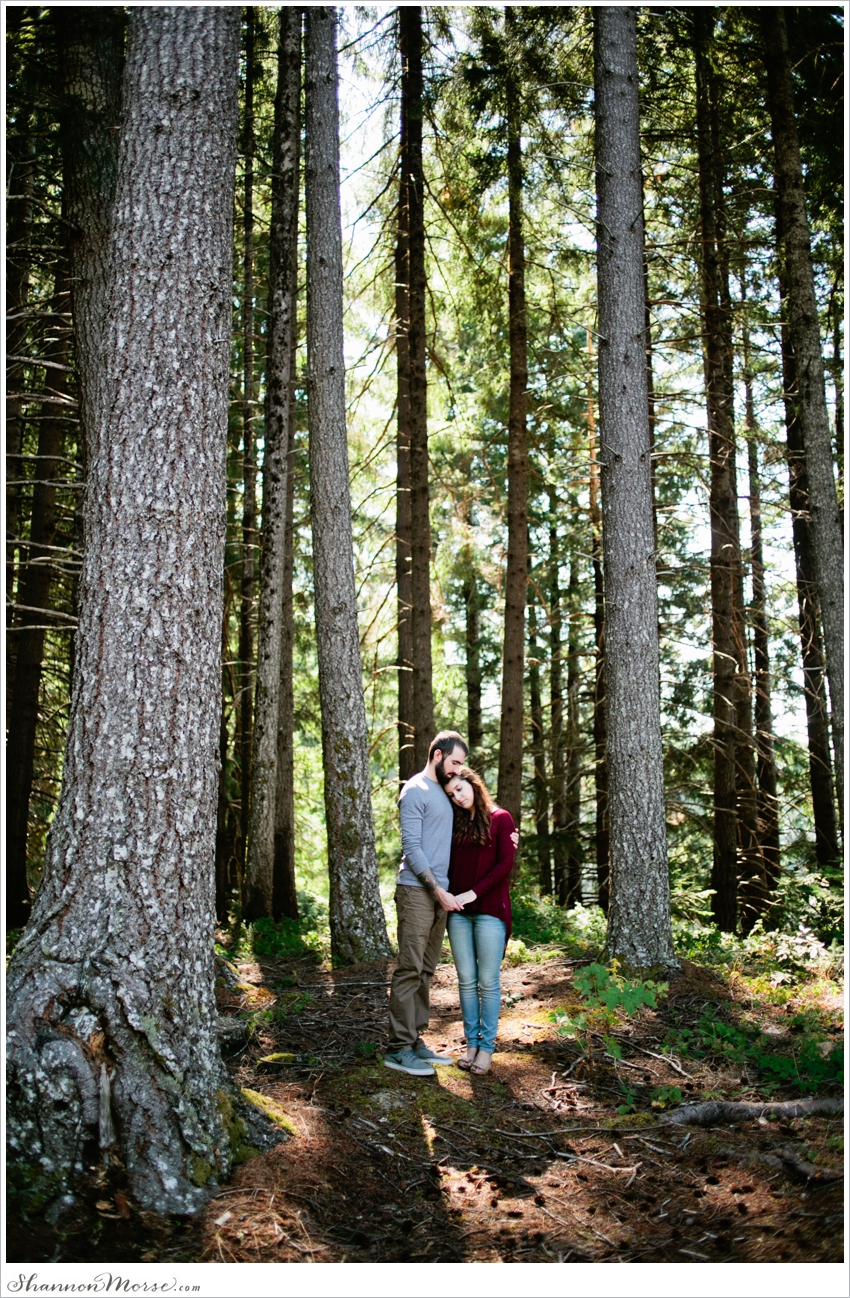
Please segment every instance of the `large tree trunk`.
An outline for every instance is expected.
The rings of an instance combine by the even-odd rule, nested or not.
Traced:
[[[781,7],[761,7],[770,112],[787,292],[790,340],[797,371],[797,413],[805,453],[811,521],[830,696],[837,786],[843,791],[844,685],[844,573],[842,532],[834,472],[831,432],[826,404],[823,359],[811,253],[811,239],[807,215],[784,12]]]
[[[434,730],[434,710],[432,678],[430,571],[431,549],[427,406],[425,283],[424,182],[422,151],[423,89],[421,7],[404,5],[398,10],[402,61],[402,110],[403,114],[402,161],[408,207],[408,400],[410,437],[411,573],[414,709],[414,761],[416,771],[425,767]]]
[[[62,475],[61,456],[66,426],[55,403],[43,404],[39,424],[38,457],[33,493],[29,543],[21,569],[18,603],[22,606],[14,633],[18,644],[15,660],[15,685],[9,705],[7,742],[6,922],[9,927],[23,927],[30,914],[30,900],[27,876],[27,849],[29,806],[34,774],[35,744],[45,639],[45,621],[51,583],[56,523],[56,479]],[[51,331],[54,340],[45,346],[46,358],[56,367],[46,370],[46,385],[55,397],[66,396],[69,388],[69,330],[63,323]],[[69,293],[67,261],[63,258],[57,274],[53,304],[57,318],[68,311]]]
[[[529,602],[528,637],[528,667],[530,694],[532,734],[531,750],[534,769],[535,842],[538,871],[538,884],[541,895],[552,895],[552,879],[549,825],[549,800],[546,773],[545,738],[540,682],[540,667],[538,655],[536,605],[532,585],[532,592]]]
[[[27,303],[30,275],[30,241],[32,218],[32,195],[34,140],[26,140],[29,130],[29,115],[22,114],[15,123],[17,131],[23,138],[9,146],[6,251],[6,348],[8,357],[24,355],[28,327]],[[20,533],[23,468],[22,454],[24,425],[22,398],[17,394],[24,390],[24,364],[17,360],[8,362],[6,373],[5,429],[7,482],[6,499],[6,590],[7,604],[15,603],[16,555]],[[10,669],[11,645],[7,645],[7,707],[12,676]],[[13,623],[14,614],[11,609],[7,614],[7,627]]]
[[[398,710],[399,782],[404,783],[415,773],[414,639],[413,635],[410,372],[409,334],[410,330],[410,230],[408,134],[410,79],[407,49],[408,25],[401,20],[406,10],[399,10],[399,41],[402,72],[401,140],[399,166],[398,226],[395,259],[397,396],[396,564],[398,639]]]
[[[581,778],[581,741],[579,727],[579,690],[580,686],[578,616],[578,568],[576,554],[572,553],[570,560],[570,573],[568,589],[567,686],[567,719],[565,741],[565,802],[567,841],[566,893],[562,903],[570,908],[582,902],[582,863],[580,833]]]
[[[323,745],[326,821],[327,825],[332,956],[337,965],[389,956],[389,948],[380,896],[370,794],[368,746],[356,602],[345,413],[345,377],[343,353],[343,293],[337,89],[334,8],[314,5],[306,10],[305,66],[307,258],[308,413],[309,417],[314,590]]]
[[[523,217],[523,169],[519,91],[513,76],[507,81],[507,161],[509,208],[508,269],[510,379],[508,433],[508,506],[507,513],[508,545],[505,600],[498,791],[498,803],[510,812],[518,826],[521,818],[523,735],[525,618],[527,574],[527,383],[527,343]],[[513,7],[507,6],[505,13],[506,34],[510,35],[516,21]]]
[[[795,360],[787,322],[781,326],[781,342],[786,433],[786,453],[789,472],[789,498],[795,559],[810,775],[817,861],[822,866],[837,860],[840,854],[830,743],[824,660],[805,456],[797,408],[798,387]],[[780,300],[785,308],[784,276],[780,276]]]
[[[589,495],[592,536],[592,562],[594,581],[594,642],[595,648],[593,706],[594,781],[595,791],[595,848],[598,903],[607,915],[610,895],[610,838],[608,816],[607,733],[605,694],[605,618],[602,543],[602,520],[599,502],[599,462],[597,456],[592,379],[588,375],[588,400],[587,407],[590,472]],[[588,330],[588,356],[592,357],[592,333]]]
[[[99,421],[86,496],[87,549],[82,580],[79,645],[62,787],[42,883],[9,971],[9,1141],[12,1163],[25,1196],[54,1195],[102,1149],[116,1142],[139,1203],[162,1212],[188,1212],[201,1205],[205,1181],[229,1170],[232,1150],[226,1076],[217,1047],[213,960],[213,863],[220,680],[219,646],[225,509],[225,459],[230,307],[239,9],[183,6],[131,10],[107,319],[96,403]]]
[[[761,517],[761,491],[757,436],[758,432],[754,408],[748,331],[745,324],[743,334],[744,378],[750,500],[753,647],[754,671],[755,727],[758,789],[758,833],[764,860],[766,886],[772,890],[778,881],[780,872],[780,847],[778,817],[777,774],[775,758],[771,694],[772,690]]]
[[[549,519],[549,604],[550,626],[549,645],[550,655],[550,746],[553,836],[553,889],[557,904],[563,906],[567,897],[566,784],[563,737],[563,711],[562,610],[560,583],[560,548],[558,532],[558,501],[554,487],[548,486]]]
[[[297,920],[299,916],[295,868],[296,835],[294,786],[295,782],[294,757],[295,731],[294,702],[294,612],[293,589],[294,557],[294,494],[296,407],[294,382],[296,357],[296,338],[293,332],[292,378],[288,435],[286,520],[284,546],[283,613],[281,647],[275,806],[273,903],[273,917],[278,921],[282,916]]]
[[[254,221],[253,208],[254,124],[254,9],[248,5],[245,9],[245,61],[243,147],[244,160],[242,326],[243,397],[242,402],[243,472],[242,566],[239,639],[241,736],[240,759],[241,794],[241,859],[243,881],[247,868],[253,738],[255,671],[254,615],[256,594],[255,553],[257,541],[256,493],[256,441],[254,433]]]
[[[275,110],[271,224],[269,239],[269,276],[266,421],[263,484],[263,538],[257,642],[257,678],[246,869],[243,884],[243,918],[248,921],[273,915],[277,754],[284,610],[285,547],[288,501],[292,368],[297,320],[297,264],[301,67],[301,11],[290,6],[280,9],[278,80]]]
[[[633,8],[603,7],[594,10],[596,133],[600,439],[603,448],[602,487],[606,630],[606,667],[611,876],[606,953],[634,968],[675,965],[670,918],[660,713],[657,599],[646,372],[643,199],[640,156],[636,18]]]
[[[713,650],[714,780],[714,848],[712,872],[712,910],[718,926],[724,931],[735,932],[738,914],[736,747],[736,710],[735,683],[738,648],[735,632],[735,576],[740,557],[737,527],[737,486],[735,478],[735,451],[723,352],[723,322],[720,301],[720,270],[718,262],[715,193],[712,159],[709,84],[709,42],[714,20],[713,11],[698,10],[694,18],[694,47],[696,67],[697,132],[702,248],[700,262],[711,483],[710,490],[712,646]]]

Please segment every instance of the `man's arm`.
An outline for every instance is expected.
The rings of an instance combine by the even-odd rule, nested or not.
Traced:
[[[401,798],[399,803],[402,849],[406,861],[418,880],[435,898],[446,911],[463,909],[451,894],[439,886],[431,868],[429,860],[422,847],[422,837],[424,808],[415,794],[411,793]]]

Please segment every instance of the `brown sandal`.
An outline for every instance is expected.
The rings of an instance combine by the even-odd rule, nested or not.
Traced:
[[[462,1058],[457,1061],[457,1067],[465,1071],[472,1071],[478,1051],[477,1050],[471,1059],[468,1055],[466,1057]]]
[[[481,1050],[478,1050],[476,1058],[476,1062],[470,1067],[470,1072],[476,1076],[482,1076],[487,1074],[490,1070],[492,1059],[492,1053]],[[486,1056],[486,1062],[482,1065],[478,1065],[477,1060],[482,1055]]]

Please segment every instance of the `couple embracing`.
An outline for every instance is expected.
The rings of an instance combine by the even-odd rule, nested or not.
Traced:
[[[518,840],[511,814],[495,805],[479,775],[465,765],[469,747],[456,731],[441,731],[431,743],[427,766],[403,785],[399,800],[403,857],[395,895],[398,921],[398,964],[392,979],[389,1004],[389,1046],[384,1066],[416,1076],[434,1076],[434,1065],[454,1064],[454,1058],[431,1051],[422,1038],[430,1019],[430,981],[439,959],[446,927],[456,968],[467,1051],[457,1065],[479,1076],[488,1072],[494,1050],[500,1006],[500,967],[511,928],[509,885]]]

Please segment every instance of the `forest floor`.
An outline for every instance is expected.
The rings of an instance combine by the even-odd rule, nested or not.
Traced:
[[[773,1101],[801,1099],[800,1083],[765,1085],[762,1062],[799,1057],[800,1031],[816,1017],[823,1030],[816,1057],[837,1059],[844,1019],[840,985],[828,984],[802,1006],[754,998],[745,983],[686,961],[657,1005],[620,1015],[609,1033],[560,1035],[552,1012],[582,1010],[575,977],[588,963],[561,955],[505,967],[498,1050],[490,1073],[477,1079],[455,1067],[439,1067],[434,1078],[418,1079],[383,1068],[379,1051],[386,1042],[386,997],[392,961],[332,971],[304,961],[221,962],[220,1007],[237,1034],[228,1065],[234,1081],[290,1130],[276,1147],[248,1158],[196,1219],[183,1222],[140,1210],[120,1187],[120,1173],[101,1174],[55,1226],[42,1222],[8,1232],[18,1260],[202,1262],[835,1262],[843,1260],[842,1113],[692,1126],[674,1122],[679,1104],[694,1100]],[[460,1055],[462,1034],[455,969],[447,962],[434,974],[429,1045]],[[695,1026],[720,1031],[710,1052],[693,1048]],[[842,1094],[834,1077],[820,1085],[821,1097]]]

